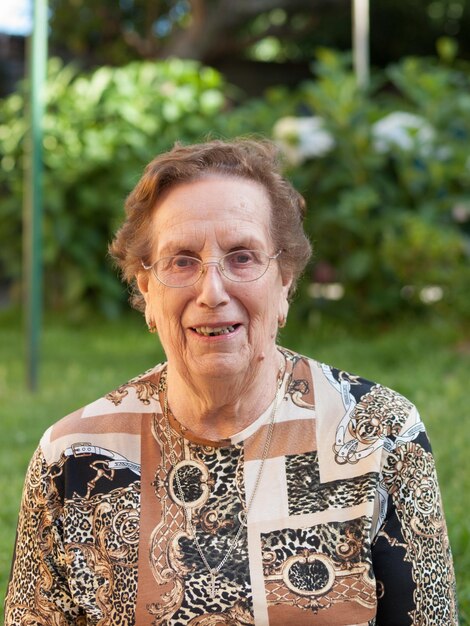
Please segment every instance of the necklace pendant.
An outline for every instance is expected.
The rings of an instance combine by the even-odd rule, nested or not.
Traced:
[[[210,581],[210,595],[213,600],[216,596],[216,586],[217,576],[218,572],[215,570],[211,570],[210,573],[211,580]]]

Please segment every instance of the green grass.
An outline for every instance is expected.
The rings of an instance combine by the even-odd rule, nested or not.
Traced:
[[[418,405],[433,444],[456,569],[462,626],[470,626],[470,506],[470,436],[467,393],[470,369],[470,339],[445,324],[412,322],[383,331],[358,330],[324,324],[306,334],[290,326],[283,331],[282,344],[341,368],[381,382],[403,393]],[[44,327],[39,389],[34,395],[25,389],[24,344],[19,320],[5,313],[0,318],[0,492],[2,496],[0,511],[0,598],[4,597],[8,577],[22,483],[28,461],[44,430],[58,418],[94,399],[161,360],[162,352],[154,336],[149,335],[142,320],[137,315],[114,323],[96,322],[76,327],[50,320]]]

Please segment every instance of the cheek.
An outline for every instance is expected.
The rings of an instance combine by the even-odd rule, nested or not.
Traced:
[[[179,301],[178,293],[164,291],[157,286],[150,291],[147,300],[147,310],[152,316],[159,329],[159,332],[173,327],[173,332],[175,323],[181,317],[182,307]]]
[[[162,298],[157,302],[154,303],[154,309],[155,315],[161,326],[165,328],[172,329],[173,332],[175,332],[175,325],[180,322],[181,318],[181,312],[176,306],[172,305],[170,301],[166,298]]]
[[[146,298],[146,313],[150,314],[151,317],[155,319],[155,322],[158,322],[159,307],[158,304],[160,300],[155,288],[154,287],[149,289]]]
[[[277,329],[277,321],[280,304],[280,298],[276,297],[277,290],[273,287],[271,291],[267,290],[257,295],[257,297],[250,300],[250,304],[247,303],[247,307],[251,315],[252,321],[264,327],[265,332],[271,334],[274,327]]]

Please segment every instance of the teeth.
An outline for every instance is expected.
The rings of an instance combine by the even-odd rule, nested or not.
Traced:
[[[198,327],[193,329],[199,334],[206,336],[217,336],[230,333],[234,331],[234,326],[230,326],[223,327]]]

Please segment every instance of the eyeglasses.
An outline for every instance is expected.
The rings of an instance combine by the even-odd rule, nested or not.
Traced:
[[[233,282],[249,282],[256,281],[264,275],[269,267],[270,261],[278,258],[282,251],[278,251],[274,256],[270,256],[264,252],[257,250],[239,250],[228,253],[217,260],[203,262],[195,257],[183,255],[177,255],[161,258],[152,265],[147,265],[142,261],[143,269],[152,270],[156,278],[163,284],[169,287],[183,288],[194,285],[202,275],[206,266],[213,265],[217,266],[222,275]]]

